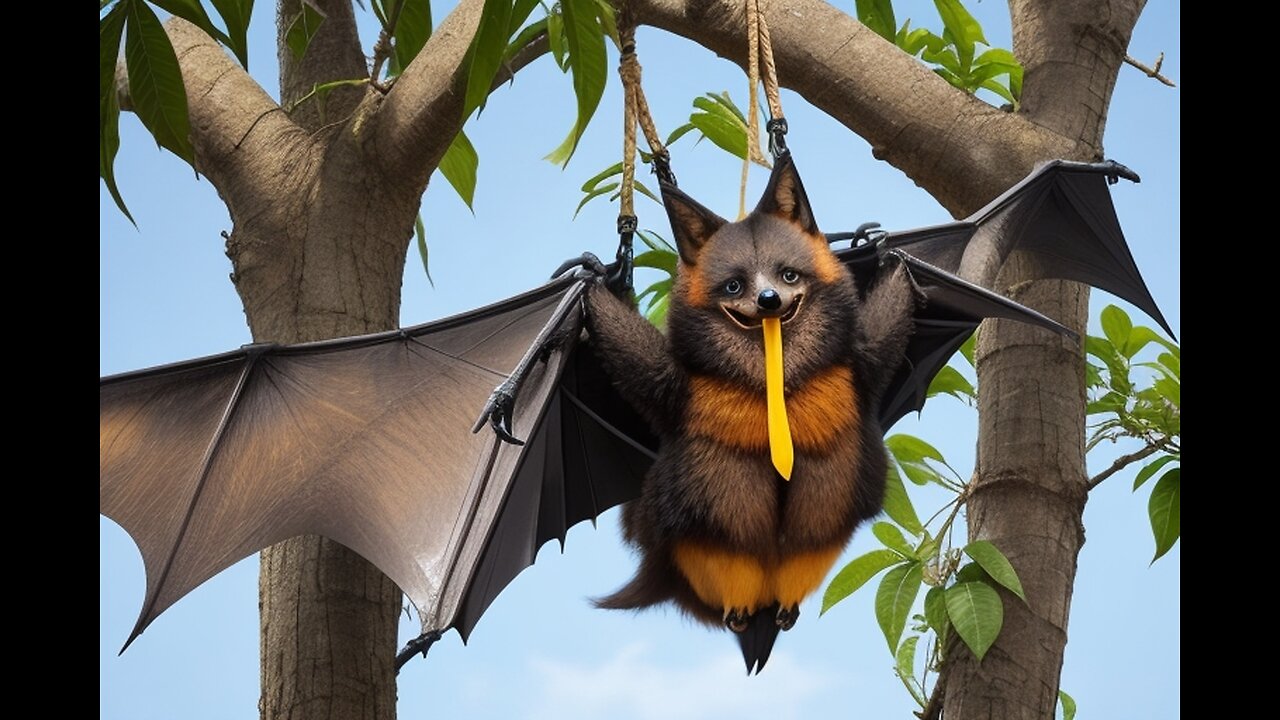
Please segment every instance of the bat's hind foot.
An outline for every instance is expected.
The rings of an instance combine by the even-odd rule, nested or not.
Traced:
[[[748,628],[751,619],[751,615],[743,609],[729,609],[724,616],[724,622],[727,628],[731,631],[739,634],[743,632]]]
[[[775,619],[776,624],[781,630],[786,631],[790,630],[795,624],[800,614],[798,606],[793,606],[787,607],[780,607],[777,612]]]

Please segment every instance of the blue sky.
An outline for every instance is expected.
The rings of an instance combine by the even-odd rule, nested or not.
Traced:
[[[453,632],[400,675],[401,717],[595,718],[803,718],[832,713],[853,717],[907,717],[913,705],[896,678],[865,589],[820,619],[812,599],[762,675],[747,679],[732,638],[693,626],[671,611],[635,615],[592,610],[585,599],[613,590],[630,576],[635,560],[620,543],[615,511],[571,531],[563,556],[553,544],[492,605],[465,648]],[[614,82],[568,171],[541,161],[571,126],[574,108],[568,81],[545,59],[492,97],[486,111],[467,128],[482,157],[474,215],[437,175],[423,201],[435,288],[431,288],[412,249],[405,274],[402,325],[419,323],[493,301],[539,284],[561,260],[587,250],[612,255],[616,207],[597,199],[573,219],[581,183],[620,157],[620,92]],[[100,373],[104,375],[234,348],[250,340],[218,233],[231,225],[213,187],[171,155],[161,153],[131,115],[123,117],[117,175],[140,229],[134,230],[100,189]],[[248,558],[199,588],[164,614],[122,657],[116,654],[136,619],[145,586],[139,552],[120,527],[100,516],[100,703],[102,718],[223,718],[255,715],[258,695],[257,558]],[[1108,480],[1089,498],[1062,685],[1080,703],[1080,718],[1173,718],[1180,714],[1180,547],[1149,568],[1153,547],[1146,515],[1146,489],[1132,494],[1130,472]],[[1106,152],[1142,174],[1143,183],[1115,185],[1113,194],[1136,259],[1174,330],[1180,330],[1180,91],[1168,88],[1123,67],[1107,124]],[[783,92],[792,149],[822,228],[840,231],[874,219],[888,228],[913,227],[949,219],[937,203],[894,169],[874,160],[866,143],[789,92]],[[658,127],[667,132],[686,119],[693,96],[725,89],[744,102],[746,83],[736,67],[697,46],[655,30],[642,29],[637,42]],[[708,144],[694,146],[689,137],[672,149],[681,187],[724,216],[735,213],[739,163]],[[894,429],[930,439],[967,476],[975,438],[973,411],[943,397]],[[1147,62],[1164,50],[1166,74],[1181,78],[1178,4],[1151,3],[1140,23],[1129,51]],[[276,94],[273,4],[260,1],[251,35],[251,68],[268,93]],[[970,4],[994,44],[1008,47],[1007,9],[992,1]],[[931,3],[899,3],[899,18],[939,29]],[[668,234],[660,207],[638,199],[641,225]],[[1126,448],[1102,448],[1089,458],[1094,473]],[[855,537],[845,560],[874,547],[869,531]],[[748,195],[761,191],[766,172],[755,170]],[[417,634],[416,620],[405,619],[401,637]],[[1097,291],[1094,311],[1114,300]],[[914,496],[923,513],[935,500]],[[453,3],[437,3],[437,18]]]

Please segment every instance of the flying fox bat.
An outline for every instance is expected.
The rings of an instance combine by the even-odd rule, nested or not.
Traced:
[[[230,353],[103,378],[100,384],[100,511],[127,531],[141,549],[147,578],[145,601],[126,647],[163,611],[223,568],[274,543],[302,534],[322,534],[362,554],[396,582],[420,611],[424,635],[406,650],[421,651],[451,627],[466,639],[489,604],[552,537],[563,541],[568,527],[639,496],[645,476],[661,448],[655,427],[620,396],[586,327],[586,300],[600,274],[582,268],[561,274],[540,288],[452,318],[386,333],[290,346],[250,345]],[[922,403],[929,380],[984,317],[1009,317],[1056,328],[1056,323],[965,279],[981,277],[982,264],[1015,255],[1048,276],[1087,281],[1143,308],[1167,328],[1135,267],[1116,220],[1106,183],[1133,174],[1118,164],[1047,163],[971,218],[958,223],[902,233],[873,234],[834,255],[851,272],[860,304],[889,270],[909,278],[915,298],[902,353],[875,371],[889,379],[870,412],[881,430]],[[769,647],[743,644],[749,671],[767,661]],[[488,420],[497,432],[476,433]],[[878,499],[862,510],[877,512]]]

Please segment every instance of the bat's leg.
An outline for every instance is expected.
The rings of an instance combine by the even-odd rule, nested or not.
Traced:
[[[733,632],[741,632],[746,629],[751,616],[769,600],[765,571],[760,562],[750,555],[724,550],[701,542],[681,541],[675,546],[673,557],[675,563],[701,601],[710,606],[722,609],[725,623]]]
[[[844,543],[838,543],[827,547],[784,556],[778,567],[772,575],[772,591],[779,604],[776,622],[781,629],[788,630],[793,626],[799,615],[799,603],[820,587],[824,579],[843,550]]]

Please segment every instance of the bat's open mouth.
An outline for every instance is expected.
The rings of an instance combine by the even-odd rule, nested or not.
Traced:
[[[761,326],[762,316],[749,316],[722,304],[721,308],[734,323],[744,330],[752,330],[757,329]],[[801,294],[795,297],[790,307],[780,318],[781,323],[785,324],[796,316],[805,296]]]

